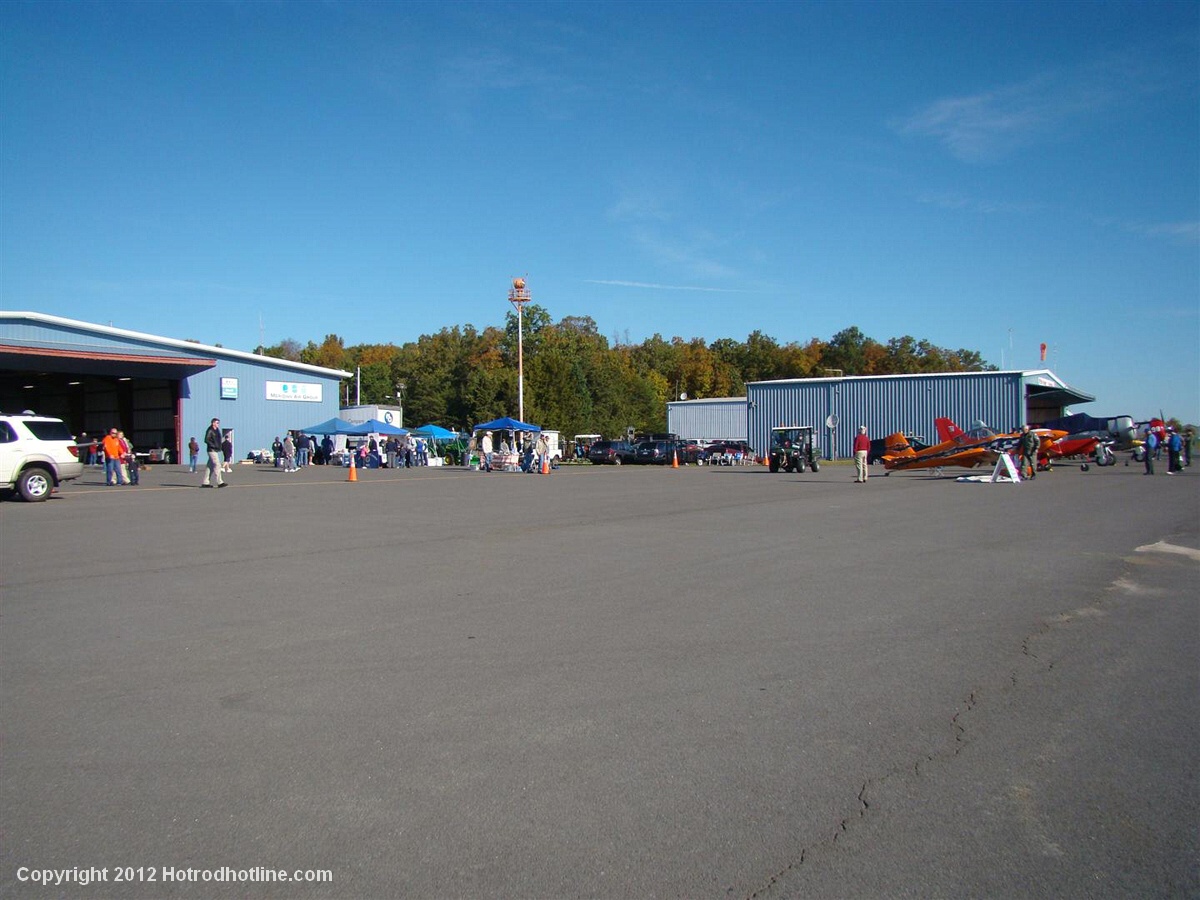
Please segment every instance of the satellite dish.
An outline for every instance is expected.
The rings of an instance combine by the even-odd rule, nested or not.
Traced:
[[[830,414],[826,420],[826,424],[828,428],[832,430],[836,428],[839,422],[839,417],[835,414]]]
[[[686,401],[688,398],[688,396],[686,392],[681,392],[678,398],[682,401]]]

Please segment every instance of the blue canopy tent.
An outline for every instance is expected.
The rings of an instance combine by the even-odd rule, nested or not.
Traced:
[[[428,423],[412,430],[410,434],[428,441],[428,445],[431,449],[429,456],[432,464],[440,464],[431,461],[436,459],[447,465],[457,464],[465,451],[466,445],[458,433],[432,423]]]
[[[433,440],[444,441],[452,440],[458,437],[457,433],[443,427],[431,423],[412,430],[411,433],[420,436],[435,439]]]
[[[493,430],[529,432],[539,432],[543,429],[539,426],[520,422],[509,417],[504,417],[492,421],[474,426],[474,432]]]
[[[495,420],[474,426],[473,433],[478,434],[485,431],[500,431],[513,433],[515,439],[515,433],[519,432],[530,433],[541,432],[541,426],[521,422],[509,417],[503,417]],[[519,443],[514,439],[510,453],[503,453],[503,447],[499,448],[495,458],[503,461],[497,463],[506,471],[515,471],[519,468],[520,452]]]
[[[391,436],[398,436],[408,434],[408,430],[393,425],[378,419],[371,419],[353,426],[353,430],[347,434],[362,435],[375,434]]]
[[[335,434],[346,435],[364,433],[356,430],[360,426],[336,417],[308,428],[295,429],[306,434]]]

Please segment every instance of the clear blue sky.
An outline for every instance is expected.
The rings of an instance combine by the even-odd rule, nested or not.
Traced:
[[[907,333],[945,347],[975,349],[1003,368],[1037,368],[1039,343],[1049,344],[1048,367],[1099,400],[1076,411],[1200,419],[1200,5],[1195,2],[711,3],[22,3],[0,4],[0,308],[43,312],[246,350],[287,339],[402,343],[451,325],[502,325],[511,277],[521,274],[553,318],[591,315],[604,335],[637,342],[651,335],[741,339],[758,329],[783,342],[829,337],[851,324],[880,341]]]

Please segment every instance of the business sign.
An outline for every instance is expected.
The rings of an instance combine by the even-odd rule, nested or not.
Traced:
[[[235,377],[220,377],[220,396],[221,400],[228,399],[234,400],[238,399],[238,379]]]
[[[266,381],[265,386],[265,396],[267,400],[295,401],[304,402],[322,402],[322,385],[318,383],[305,383]]]

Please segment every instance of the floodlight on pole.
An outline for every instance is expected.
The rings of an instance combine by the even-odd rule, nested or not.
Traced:
[[[516,307],[518,314],[518,388],[519,398],[518,421],[525,422],[523,407],[523,305],[531,300],[531,296],[526,286],[525,278],[517,277],[512,280],[512,287],[509,292],[509,301]]]

